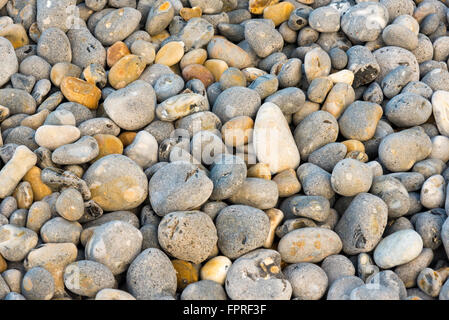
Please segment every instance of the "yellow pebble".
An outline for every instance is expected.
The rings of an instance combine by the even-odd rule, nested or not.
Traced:
[[[262,14],[264,9],[270,5],[271,5],[275,4],[279,2],[279,0],[250,0],[249,3],[249,11],[254,14]]]
[[[282,2],[277,4],[271,5],[267,7],[263,10],[263,16],[265,19],[269,19],[273,21],[275,25],[276,26],[277,26],[286,21],[289,19],[291,13],[295,8],[295,7],[292,3],[288,2]]]
[[[81,104],[85,106],[90,109],[97,109],[99,101],[101,97],[101,90],[94,85],[87,82],[83,80],[73,77],[66,77],[62,80],[60,88],[63,94],[67,100]]]
[[[270,168],[268,164],[261,163],[257,163],[249,168],[247,172],[247,176],[250,177],[266,179],[267,180],[271,180],[271,172]]]
[[[190,8],[186,7],[181,9],[179,13],[182,18],[186,21],[188,21],[193,18],[202,16],[202,11],[200,7],[196,7]]]
[[[134,132],[130,131],[131,132],[122,132],[118,137],[122,143],[124,147],[126,147],[130,145],[133,141],[137,134],[138,133]]]
[[[282,211],[278,209],[273,208],[265,211],[269,218],[270,226],[269,232],[263,246],[266,248],[271,248],[273,245],[275,234],[276,229],[284,218],[284,215]]]
[[[127,55],[131,54],[131,53],[129,49],[124,42],[120,41],[118,41],[108,48],[107,53],[107,63],[110,68],[122,58]]]
[[[184,54],[184,43],[180,41],[171,41],[163,46],[157,53],[156,56],[155,63],[161,64],[169,66],[172,66],[178,63],[182,58]]]
[[[51,195],[52,191],[47,185],[42,182],[41,177],[41,170],[38,166],[33,166],[26,174],[23,179],[25,181],[29,182],[33,191],[34,199],[35,201],[39,201],[41,200],[46,196]]]
[[[112,135],[108,134],[98,134],[94,135],[94,137],[97,141],[99,148],[99,154],[93,161],[93,162],[105,156],[112,154],[122,154],[123,152],[123,145],[120,139]]]
[[[198,272],[197,270],[192,263],[182,260],[180,260],[176,259],[178,260],[173,260],[171,261],[176,271],[177,281],[177,288],[180,292],[181,291],[187,286],[190,284],[198,281]]]
[[[227,63],[225,61],[218,59],[208,59],[204,64],[204,65],[214,76],[216,82],[217,82],[221,79],[220,78],[224,71],[225,71],[229,68]]]
[[[211,280],[223,285],[225,281],[228,270],[232,264],[232,261],[228,258],[224,256],[217,256],[207,261],[201,269],[200,274],[201,280]]]
[[[29,44],[29,39],[27,35],[27,33],[23,26],[20,24],[10,24],[0,29],[0,36],[5,38],[9,40],[12,44],[14,48],[15,49],[19,48],[28,44]]]
[[[226,145],[234,147],[237,146],[241,146],[251,141],[253,130],[254,122],[251,117],[245,116],[239,116],[229,120],[222,126],[221,131],[223,139]]]
[[[0,273],[5,272],[3,271],[7,270],[7,264],[6,260],[1,256],[3,255],[0,255]]]
[[[297,193],[301,190],[301,185],[297,177],[295,169],[288,169],[278,173],[272,180],[277,184],[279,192],[279,197],[288,197],[293,195]]]
[[[146,64],[143,58],[139,56],[130,54],[123,57],[117,62],[114,65],[110,70],[108,76],[108,80],[112,87],[116,89],[120,89],[125,87],[129,84],[138,79],[144,70],[146,66]]]
[[[151,42],[154,44],[158,45],[164,40],[170,36],[169,32],[166,30],[165,30],[160,33],[156,35],[152,36],[151,37]]]
[[[347,148],[347,154],[353,151],[356,151],[365,152],[365,147],[363,143],[357,140],[347,140],[342,142]]]

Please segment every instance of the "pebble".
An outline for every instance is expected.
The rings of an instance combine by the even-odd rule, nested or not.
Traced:
[[[235,260],[228,271],[225,284],[226,291],[229,297],[234,300],[287,300],[291,298],[292,292],[292,286],[282,273],[280,265],[281,261],[281,257],[277,251],[266,249],[258,249],[242,256]]]
[[[294,169],[300,164],[300,155],[294,139],[289,129],[288,124],[280,108],[273,103],[264,103],[259,109],[257,113],[256,120],[254,125],[253,142],[257,157],[260,162],[268,164],[272,174],[280,172],[287,169]]]
[[[1,184],[0,191],[0,198],[4,198],[12,194],[17,185],[29,170],[36,164],[37,160],[37,156],[30,150],[25,146],[18,146],[14,153],[12,157],[3,167],[0,172],[0,180]]]
[[[126,210],[135,208],[143,202],[147,196],[148,190],[148,181],[142,169],[132,160],[122,155],[112,154],[101,158],[97,161],[84,173],[83,177],[92,195],[92,200],[99,204],[101,208],[107,211],[111,211]]]
[[[19,68],[19,64],[16,56],[14,50],[14,48],[10,41],[3,37],[0,37],[0,57],[3,62],[2,64],[0,80],[0,87],[6,84],[11,78],[11,76],[18,72]]]
[[[134,130],[139,129],[149,124],[155,118],[156,96],[153,87],[147,83],[141,80],[137,80],[129,85],[110,94],[104,102],[104,108],[107,115],[121,128],[127,130]]]
[[[112,273],[105,265],[94,261],[86,260],[80,260],[70,264],[64,269],[64,283],[68,290],[76,294],[89,297],[95,297],[101,290],[114,287],[116,282]]]
[[[188,285],[182,292],[181,296],[181,300],[227,300],[227,297],[225,291],[222,286],[214,281],[208,280],[201,280]]]
[[[43,125],[36,130],[35,137],[35,141],[39,146],[47,148],[52,151],[67,144],[74,142],[80,137],[80,133],[79,129],[73,126],[69,125]]]
[[[262,210],[245,205],[233,205],[222,209],[216,219],[216,225],[218,237],[218,246],[221,252],[227,257],[231,259],[235,259],[253,250],[263,246],[268,234],[270,227],[269,218]]]
[[[51,300],[53,297],[55,289],[55,286],[53,278],[50,272],[45,269],[41,267],[34,267],[27,271],[23,278],[21,286],[21,290],[24,297],[28,300]]]
[[[379,243],[374,252],[374,259],[377,265],[382,268],[387,269],[410,262],[417,257],[421,253],[423,246],[423,241],[419,234],[413,230],[402,230],[394,233],[385,238]]]
[[[288,233],[283,237],[281,239],[278,246],[278,250],[281,255],[283,261],[290,263],[313,262],[319,262],[328,256],[339,253],[342,248],[342,243],[339,237],[336,233],[329,229],[309,227],[295,230]]]
[[[0,227],[0,233],[1,237],[0,248],[0,253],[6,260],[11,261],[19,261],[23,260],[32,249],[36,247],[38,241],[38,237],[36,233],[28,228],[19,227],[11,224],[7,224]]]
[[[69,221],[61,217],[57,217],[47,221],[41,228],[40,231],[40,235],[44,243],[74,243],[76,246],[79,242],[80,236],[82,229],[82,227],[80,223],[73,221]]]
[[[328,286],[328,277],[322,268],[312,263],[303,262],[305,263],[298,263],[292,264],[286,267],[283,272],[288,280],[292,285],[293,295],[297,300],[320,300],[325,293]]]
[[[355,254],[363,252],[370,252],[377,245],[380,240],[387,223],[388,213],[388,209],[385,203],[379,198],[373,195],[365,193],[361,193],[355,197],[336,226],[335,230],[340,237],[343,243],[343,249],[346,254]]]
[[[86,259],[95,261],[103,264],[115,275],[125,272],[129,265],[139,254],[143,240],[142,235],[138,229],[127,223],[119,221],[111,221],[100,226],[95,229],[85,248]]]
[[[162,248],[171,255],[179,259],[185,260],[197,264],[202,262],[207,259],[214,247],[217,241],[217,231],[210,217],[204,213],[199,211],[177,211],[165,215],[161,221],[158,228],[158,239]],[[173,231],[173,227],[178,229]]]
[[[205,203],[212,193],[213,189],[213,183],[208,177],[205,172],[194,165],[183,161],[175,161],[159,169],[151,178],[149,182],[149,191],[150,201],[154,210],[158,215],[163,216],[171,212],[191,210],[200,206]]]
[[[121,41],[128,37],[137,27],[139,23],[141,18],[141,14],[138,10],[129,7],[125,7],[113,11],[109,13],[105,16],[96,24],[95,29],[95,35],[98,40],[104,45],[111,45],[117,41]]]
[[[176,291],[177,285],[176,271],[168,257],[162,250],[151,248],[143,251],[135,258],[128,269],[126,276],[126,282],[130,292],[133,296],[140,300],[157,299],[168,295],[170,296],[174,296]]]

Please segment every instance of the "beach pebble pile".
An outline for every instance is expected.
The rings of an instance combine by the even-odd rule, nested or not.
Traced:
[[[9,300],[321,300],[449,300],[449,0],[151,0],[0,0],[0,299]]]

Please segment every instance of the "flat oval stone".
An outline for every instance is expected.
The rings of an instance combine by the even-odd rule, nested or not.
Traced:
[[[289,263],[312,262],[320,262],[328,256],[338,254],[342,248],[342,243],[338,235],[333,231],[329,229],[310,227],[295,230],[288,233],[283,237],[281,239],[278,246],[278,250],[281,255],[283,261]]]
[[[146,176],[143,171],[135,162],[124,156],[114,154],[103,157],[90,166],[83,176],[83,180],[85,180],[92,194],[92,199],[104,210],[108,211],[127,210],[132,209],[138,206],[144,201],[147,196],[148,188],[148,182]]]
[[[279,107],[273,103],[267,103],[263,104],[259,109],[256,118],[253,135],[253,143],[258,160],[262,163],[268,164],[271,172],[273,174],[289,169],[296,169],[300,162],[300,155],[294,139],[286,119]]]
[[[129,7],[125,7],[113,11],[108,14],[101,19],[97,24],[95,28],[95,35],[97,39],[101,41],[102,44],[107,46],[113,44],[118,41],[121,41],[127,38],[130,34],[136,30],[141,19],[141,14],[138,10]]]
[[[38,145],[49,149],[54,150],[64,145],[71,143],[75,141],[80,137],[80,133],[79,129],[73,126],[65,125],[58,126],[54,125],[43,125],[36,130],[35,136],[35,140]]]
[[[169,98],[158,105],[156,109],[156,113],[159,119],[165,121],[174,121],[189,115],[197,112],[209,110],[209,105],[207,100],[204,96],[194,93],[183,93]]]
[[[52,161],[57,164],[67,165],[80,164],[86,163],[92,160],[99,155],[99,147],[97,141],[93,137],[89,136],[84,136],[76,142],[72,144],[67,144],[58,148],[52,152]]]
[[[8,108],[11,115],[18,114],[34,114],[36,109],[36,102],[32,96],[28,92],[24,90],[9,88],[0,89],[0,105]]]
[[[387,269],[407,263],[418,257],[422,250],[423,246],[423,242],[421,237],[415,230],[400,230],[386,237],[379,243],[374,252],[374,260],[377,265],[383,269]]]
[[[126,87],[110,94],[103,103],[106,114],[121,128],[127,130],[137,130],[149,124],[154,118],[155,114],[156,96],[153,87],[143,80],[137,80]]]
[[[235,67],[241,69],[251,66],[252,62],[250,57],[247,52],[238,46],[227,40],[223,38],[213,38],[209,43],[207,47],[208,54],[211,59],[219,59],[224,61],[231,67]]]

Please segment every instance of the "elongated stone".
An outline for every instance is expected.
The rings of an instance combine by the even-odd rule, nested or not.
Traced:
[[[36,164],[37,160],[37,156],[29,149],[25,146],[18,146],[15,151],[13,156],[2,169],[0,172],[0,198],[4,198],[12,194],[14,190],[17,185],[29,170]]]
[[[294,139],[284,115],[278,106],[269,102],[262,105],[258,111],[255,123],[253,137],[253,142],[257,157],[260,162],[269,164],[272,175],[287,169],[296,169],[300,162],[300,155]]]

